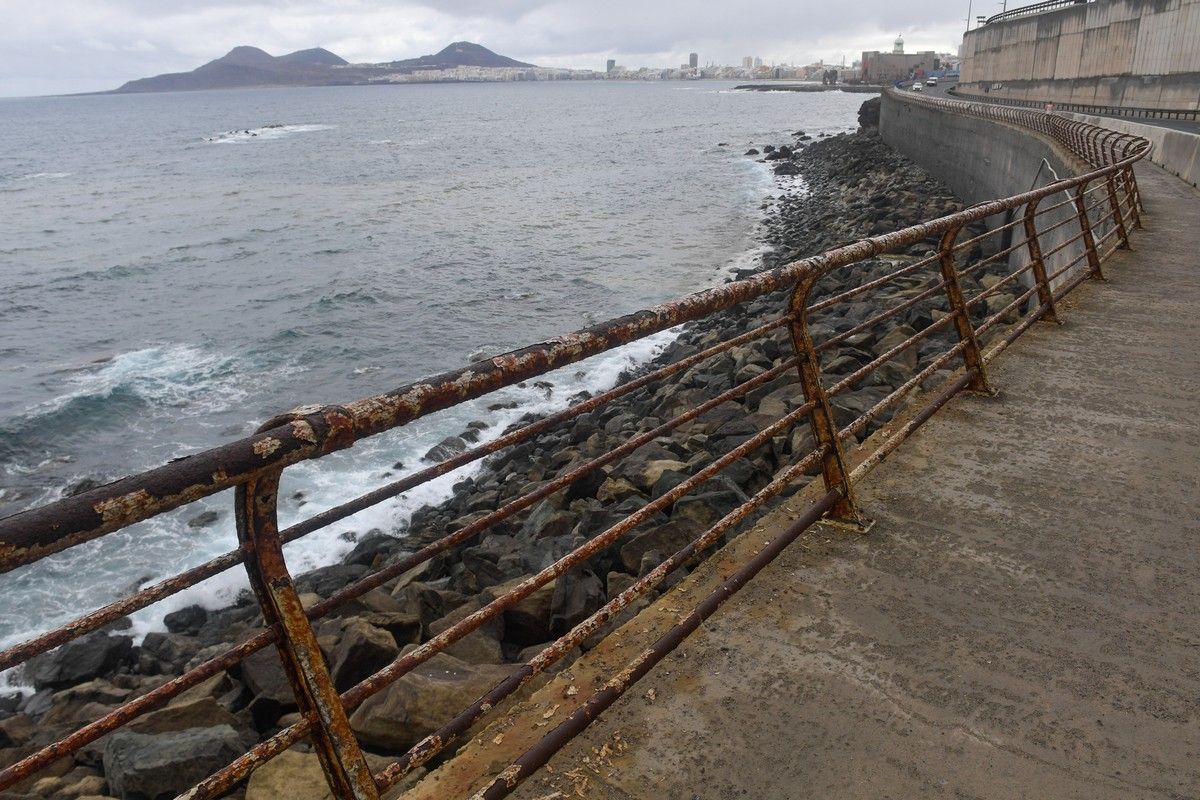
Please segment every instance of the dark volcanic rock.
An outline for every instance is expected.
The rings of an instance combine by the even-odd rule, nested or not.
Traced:
[[[170,633],[179,633],[196,634],[207,621],[208,613],[204,608],[198,605],[192,605],[168,614],[164,618],[164,625]]]
[[[210,728],[195,728],[151,735],[122,730],[109,735],[104,749],[103,764],[110,791],[123,800],[166,800],[180,794],[216,770],[226,765],[243,752],[246,745],[241,736],[230,726],[222,725]]]
[[[367,567],[361,564],[336,564],[314,570],[295,579],[296,591],[302,594],[310,592],[325,598],[361,577],[369,571]]]
[[[109,634],[103,631],[96,631],[66,644],[50,652],[34,657],[27,662],[25,676],[38,689],[50,688],[59,690],[112,672],[132,651],[132,637]]]
[[[860,107],[858,114],[858,121],[861,128],[866,129],[877,129],[879,126],[881,102],[881,98],[875,97],[864,102]]]

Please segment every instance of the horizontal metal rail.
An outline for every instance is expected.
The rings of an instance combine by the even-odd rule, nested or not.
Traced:
[[[1050,11],[1095,2],[1095,0],[1046,0],[1042,2],[1007,10],[987,18],[984,24],[986,25],[1017,18],[1044,13]]]
[[[1022,127],[1055,141],[1086,165],[1076,177],[858,242],[380,394],[341,405],[304,407],[270,420],[248,437],[0,521],[0,573],[9,572],[228,488],[234,488],[239,547],[0,653],[0,670],[11,668],[239,564],[247,571],[265,626],[240,643],[0,770],[1,792],[273,644],[300,708],[300,720],[256,745],[183,795],[194,800],[219,797],[237,788],[255,769],[308,737],[335,797],[375,800],[412,770],[441,754],[499,703],[613,621],[617,614],[707,551],[807,475],[819,474],[825,490],[822,499],[626,670],[618,674],[485,790],[482,797],[502,797],[613,701],[823,514],[857,521],[854,485],[959,390],[990,391],[986,365],[1038,320],[1056,321],[1058,300],[1085,280],[1101,277],[1100,263],[1141,225],[1134,163],[1148,152],[1146,140],[1046,113],[891,92],[896,100]],[[684,432],[700,417],[789,375],[795,375],[795,407],[666,491],[344,692],[335,689],[311,623],[462,544],[673,432]],[[369,770],[348,715],[363,702],[539,589],[609,549],[741,459],[788,435],[799,424],[808,426],[812,447],[795,453],[761,489],[555,641],[377,775]],[[705,361],[784,335],[792,354],[613,446],[496,502],[496,508],[305,608],[301,603],[284,558],[284,544],[493,454],[527,443],[658,383],[682,379]],[[764,296],[777,298],[778,313],[701,350],[633,377],[617,386],[280,531],[276,517],[277,484],[286,467],[352,446],[360,440],[675,326],[725,313]],[[944,388],[852,469],[844,449],[884,424],[903,402],[958,363],[961,368]],[[861,335],[881,340],[904,320],[924,320],[866,358],[821,362]],[[897,255],[883,273],[850,269],[931,239],[939,242],[933,254],[915,261]],[[869,380],[880,389],[865,410],[846,420],[845,397]],[[873,303],[863,322],[840,324],[847,303]],[[898,381],[878,380],[884,366],[906,360],[915,366]],[[857,285],[821,293],[822,280],[856,274]]]
[[[1032,100],[964,92],[959,87],[950,87],[947,92],[957,98],[968,101],[983,102],[1015,107],[1031,108],[1044,110],[1048,107],[1053,111],[1081,113],[1097,116],[1188,121],[1200,121],[1200,109],[1149,107],[1143,107]]]

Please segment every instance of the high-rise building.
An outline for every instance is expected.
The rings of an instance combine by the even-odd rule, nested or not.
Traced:
[[[608,59],[606,63],[606,73],[611,73],[615,70],[616,63],[615,59]]]
[[[689,54],[689,65],[691,69],[696,69],[698,66],[698,54],[694,52]]]
[[[762,67],[763,65],[763,61],[761,57],[756,57],[753,64],[755,68]]]
[[[752,68],[754,59],[750,56],[746,56],[742,58],[742,68]]]

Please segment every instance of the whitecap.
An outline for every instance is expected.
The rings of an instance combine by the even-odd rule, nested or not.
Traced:
[[[212,143],[227,144],[240,144],[259,141],[265,141],[281,139],[296,134],[334,129],[338,126],[325,124],[300,124],[286,125],[272,124],[257,128],[228,131],[205,137],[205,141]]]

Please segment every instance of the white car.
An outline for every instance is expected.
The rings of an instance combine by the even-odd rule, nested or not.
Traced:
[[[938,78],[934,77],[929,77],[925,82],[925,86],[936,87],[938,84]]]
[[[911,90],[917,92],[923,91],[923,85],[919,82],[917,82],[912,85]]]

